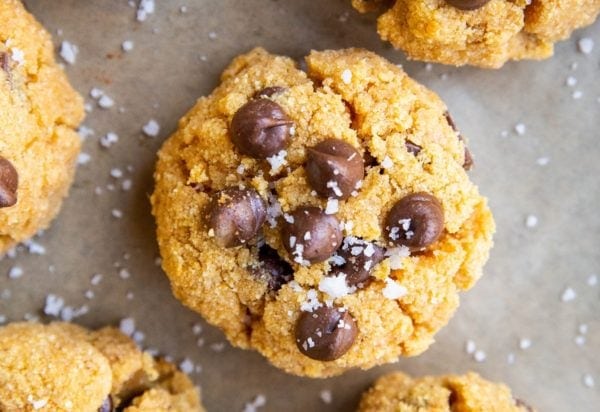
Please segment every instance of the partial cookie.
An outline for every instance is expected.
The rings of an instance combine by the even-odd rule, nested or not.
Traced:
[[[352,0],[353,6],[361,12],[373,11],[384,5],[390,9],[378,18],[378,31],[382,38],[392,43],[396,48],[404,50],[411,59],[455,65],[471,65],[489,68],[500,68],[507,60],[542,59],[552,56],[555,42],[568,38],[574,30],[592,23],[600,11],[600,0],[414,0]]]
[[[299,69],[293,60],[256,49],[235,59],[222,75],[222,82],[209,97],[200,98],[195,107],[181,120],[178,131],[168,139],[159,153],[152,202],[163,265],[177,298],[223,330],[233,345],[257,350],[278,367],[294,374],[316,377],[333,376],[353,367],[366,368],[423,352],[432,343],[434,334],[447,323],[458,305],[458,292],[470,288],[479,277],[491,246],[494,223],[486,202],[463,169],[473,162],[440,97],[410,79],[399,67],[370,52],[354,49],[310,53],[307,59],[308,73]]]
[[[187,376],[165,361],[153,359],[150,355],[139,350],[133,341],[115,329],[109,328],[91,331],[67,323],[55,323],[48,325],[29,323],[14,323],[0,329],[0,410],[8,412],[36,411],[111,412],[117,410],[127,412],[185,412],[202,411],[198,391]]]
[[[46,228],[57,213],[73,179],[76,160],[80,146],[80,139],[75,130],[83,118],[83,99],[71,88],[63,71],[55,62],[50,35],[41,26],[24,8],[19,0],[5,0],[0,3],[0,106],[0,207],[0,256],[13,245],[30,237],[40,230]]]
[[[475,373],[470,373],[464,375],[430,376],[414,379],[402,373],[393,373],[379,378],[371,388],[363,395],[357,412],[427,412],[431,411],[442,412],[448,411],[477,412],[489,411],[500,412],[534,412],[533,408],[521,400],[513,398],[510,390],[506,385],[485,380]]]

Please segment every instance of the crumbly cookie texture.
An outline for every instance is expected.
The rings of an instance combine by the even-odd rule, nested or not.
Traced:
[[[402,373],[392,373],[379,378],[371,388],[363,394],[359,407],[357,412],[426,412],[431,411],[442,412],[446,411],[475,412],[487,411],[502,412],[534,412],[533,408],[522,401],[512,397],[510,389],[506,385],[487,381],[474,372],[463,375],[431,376],[414,379]]]
[[[165,361],[153,359],[150,355],[139,350],[133,341],[116,329],[108,327],[95,331],[89,331],[78,326],[65,323],[54,323],[47,325],[31,323],[13,323],[0,329],[0,410],[8,412],[19,411],[70,411],[111,412],[115,410],[127,412],[202,411],[198,391],[187,376]]]
[[[293,60],[256,49],[235,59],[222,75],[221,83],[210,96],[200,98],[159,152],[152,202],[163,265],[177,298],[223,330],[232,345],[256,349],[276,366],[294,374],[315,377],[333,376],[353,367],[366,368],[423,352],[432,343],[434,334],[448,322],[458,305],[458,292],[469,288],[478,280],[492,244],[493,220],[485,201],[462,167],[471,163],[462,138],[453,128],[445,106],[438,96],[409,78],[399,67],[372,53],[359,49],[313,52],[306,58],[307,72],[300,70]],[[386,221],[398,200],[423,192],[410,204],[433,218],[416,227],[404,221],[413,242],[434,242],[427,247],[397,245],[389,239]],[[389,228],[396,238],[401,228]]]
[[[500,68],[507,60],[544,59],[552,55],[555,42],[568,38],[575,29],[591,24],[600,12],[600,0],[418,0],[373,1],[363,0],[352,0],[353,6],[361,12],[373,11],[385,4],[389,9],[378,18],[378,32],[383,39],[392,43],[394,47],[404,50],[411,59],[455,65],[472,65],[487,68]]]
[[[70,86],[64,73],[54,60],[52,43],[50,36],[18,0],[5,0],[0,3],[0,61],[0,183],[0,255],[16,243],[25,240],[47,226],[57,213],[72,181],[77,157],[80,146],[80,139],[75,130],[83,118],[83,100]]]

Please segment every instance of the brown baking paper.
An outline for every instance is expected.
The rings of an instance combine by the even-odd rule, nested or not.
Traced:
[[[36,256],[22,247],[15,258],[0,261],[0,312],[9,322],[33,317],[49,320],[42,312],[48,294],[56,295],[76,310],[86,305],[90,311],[73,321],[95,328],[131,317],[144,347],[155,348],[195,371],[190,375],[201,386],[206,407],[213,411],[239,411],[261,393],[267,399],[262,411],[352,411],[361,393],[376,377],[388,371],[401,370],[417,375],[478,371],[489,379],[507,382],[517,396],[543,411],[596,411],[600,409],[600,286],[588,285],[600,271],[600,143],[600,24],[575,33],[572,39],[559,44],[551,61],[510,63],[498,71],[448,67],[409,61],[377,38],[374,15],[361,16],[350,7],[350,1],[269,0],[156,0],[156,10],[142,22],[136,21],[136,8],[124,0],[27,0],[28,7],[53,34],[57,47],[66,39],[79,48],[75,65],[64,64],[71,80],[93,109],[83,124],[95,132],[84,141],[83,150],[92,160],[78,169],[76,181],[57,221],[36,241],[45,248],[45,254]],[[217,85],[219,74],[233,57],[257,45],[299,59],[313,49],[364,47],[386,56],[444,98],[459,128],[468,139],[477,165],[471,176],[489,198],[498,224],[496,244],[482,280],[463,296],[460,309],[429,351],[418,357],[367,371],[352,371],[340,377],[324,380],[301,379],[276,370],[256,353],[230,348],[222,334],[172,298],[167,279],[156,262],[157,250],[149,204],[156,151],[199,96],[208,94]],[[115,101],[113,107],[101,110],[89,93],[95,86]],[[577,51],[577,40],[588,36],[598,43],[590,55]],[[161,127],[157,137],[144,136],[141,128],[154,118]],[[98,143],[109,131],[117,134],[120,140],[107,150]],[[480,363],[464,349],[470,339],[479,352]],[[8,273],[15,266],[24,269],[23,277],[9,280]],[[577,297],[564,303],[561,298],[568,287]],[[321,400],[321,391],[331,390],[331,404]],[[122,42],[132,40],[134,50],[123,52]],[[537,217],[537,226],[526,227],[527,216]],[[124,177],[111,178],[111,169],[120,168]],[[514,130],[517,123],[526,126],[522,136]],[[131,190],[122,190],[123,181],[131,179]],[[570,75],[578,82],[573,87],[565,84]],[[120,219],[112,216],[113,208],[123,212]]]

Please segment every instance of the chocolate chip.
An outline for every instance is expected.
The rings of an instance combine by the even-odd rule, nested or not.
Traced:
[[[19,177],[18,173],[10,161],[1,156],[0,157],[0,208],[10,207],[16,204],[17,200],[17,193]]]
[[[273,86],[271,87],[267,87],[263,89],[256,92],[253,96],[253,98],[270,97],[275,96],[273,95],[284,93],[287,89],[287,88],[279,86]]]
[[[447,0],[448,4],[452,6],[461,10],[473,10],[478,9],[482,7],[490,1],[488,0]]]
[[[285,148],[290,142],[292,135],[291,130],[294,122],[289,118],[280,105],[268,99],[260,98],[261,99],[252,100],[247,103],[238,110],[233,117],[231,125],[231,138],[234,144],[242,154],[262,159],[275,155]]]
[[[276,250],[265,244],[260,247],[258,254],[259,263],[257,267],[253,268],[253,272],[257,277],[266,279],[270,290],[275,291],[280,290],[283,285],[294,279],[294,271],[290,264],[281,258]]]
[[[214,237],[218,244],[224,247],[231,247],[238,246],[247,242],[256,236],[266,217],[266,205],[264,201],[255,190],[249,189],[228,188],[216,193],[208,207],[208,223]]]
[[[415,156],[417,156],[420,152],[422,149],[422,147],[406,139],[405,146],[407,150],[407,151]]]
[[[371,274],[374,268],[384,257],[384,249],[374,243],[370,242],[354,237],[346,237],[343,242],[341,247],[332,259],[332,268],[329,274],[331,276],[336,276],[342,273],[346,275],[346,283],[351,286],[366,286],[370,279]]]
[[[472,169],[474,165],[474,161],[470,152],[465,144],[463,168],[468,171]],[[464,143],[464,138],[457,128],[455,122],[447,110],[444,115],[448,123],[456,133],[459,140]]]
[[[353,192],[357,190],[359,183],[364,177],[364,165],[363,160],[359,152],[351,145],[341,140],[335,139],[327,139],[322,141],[312,148],[308,149],[306,169],[307,179],[311,187],[320,195],[324,197],[343,199],[349,198]]]
[[[519,399],[515,399],[515,405],[520,408],[521,408],[527,412],[534,412],[534,408],[529,405],[525,402]]]
[[[112,412],[113,410],[113,404],[112,397],[109,395],[104,401],[102,405],[98,408],[98,412]]]
[[[319,361],[332,361],[338,359],[348,351],[354,343],[358,332],[357,326],[354,319],[347,310],[331,307],[323,306],[312,312],[303,312],[298,319],[295,330],[296,344],[300,351],[306,356]]]
[[[419,250],[428,246],[437,240],[441,234],[444,226],[444,216],[442,207],[439,201],[433,196],[427,193],[421,192],[408,195],[396,203],[387,215],[385,229],[387,238],[391,244],[406,246],[412,251]]]
[[[321,262],[331,257],[341,244],[342,238],[342,234],[339,221],[334,215],[325,214],[324,211],[317,207],[302,207],[297,209],[289,215],[284,215],[284,223],[282,229],[282,237],[285,249],[293,256],[295,262],[302,264]]]

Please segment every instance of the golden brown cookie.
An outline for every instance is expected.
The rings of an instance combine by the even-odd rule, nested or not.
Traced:
[[[600,11],[600,0],[394,0],[390,1],[352,0],[354,7],[362,12],[374,10],[385,4],[390,8],[378,18],[378,31],[382,38],[392,43],[396,48],[404,50],[411,59],[462,66],[466,64],[488,68],[500,68],[507,60],[542,59],[552,56],[554,43],[569,37],[574,30],[592,23]]]
[[[81,140],[75,131],[83,117],[83,100],[70,86],[64,73],[55,62],[50,35],[40,25],[24,8],[19,0],[0,1],[0,104],[2,108],[0,112],[0,256],[11,246],[32,236],[39,230],[45,228],[57,213],[72,181],[77,157]]]
[[[43,411],[112,412],[114,408],[126,412],[185,412],[202,411],[198,391],[186,375],[180,372],[170,363],[153,359],[150,355],[139,350],[133,341],[114,328],[104,328],[97,331],[90,331],[74,325],[63,323],[54,323],[47,325],[31,323],[14,323],[0,329],[0,410],[4,412]]]
[[[534,409],[522,401],[512,397],[510,389],[506,385],[485,380],[475,373],[471,372],[464,375],[430,376],[414,379],[402,373],[392,373],[379,378],[371,388],[363,395],[357,412],[482,412],[486,411],[501,412],[534,412]]]
[[[423,352],[432,343],[434,334],[447,323],[458,305],[458,292],[470,288],[479,277],[491,246],[494,223],[485,201],[464,170],[472,161],[440,98],[408,77],[400,68],[371,52],[355,49],[311,53],[307,58],[308,73],[298,68],[293,60],[256,49],[235,59],[222,75],[222,82],[209,97],[204,97],[181,119],[178,131],[167,140],[160,152],[155,174],[156,185],[152,200],[163,267],[170,279],[174,294],[186,305],[202,314],[209,322],[221,328],[234,346],[256,349],[278,367],[294,374],[316,377],[333,376],[353,367],[366,368]]]

